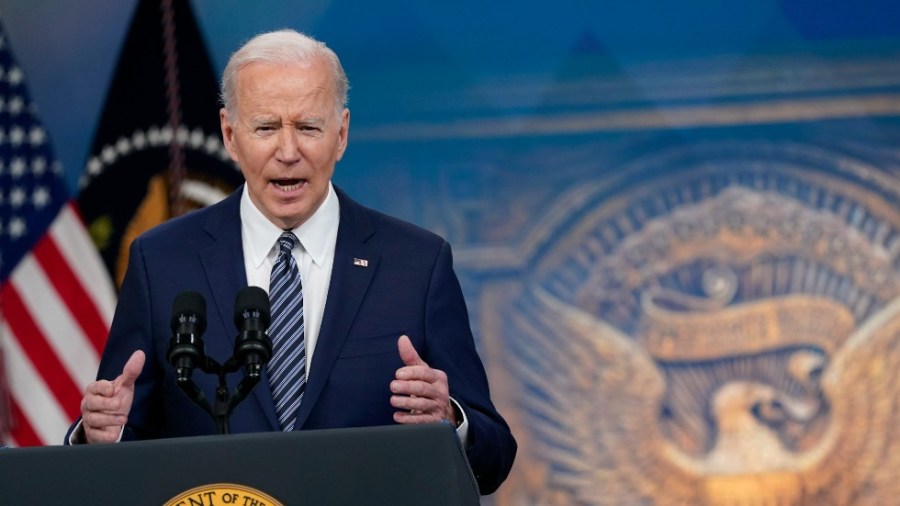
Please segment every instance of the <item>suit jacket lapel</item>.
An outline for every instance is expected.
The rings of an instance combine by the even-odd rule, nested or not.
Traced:
[[[348,197],[340,189],[335,188],[340,204],[340,220],[331,279],[322,323],[308,378],[305,394],[298,413],[296,429],[302,428],[314,407],[324,387],[330,372],[340,353],[358,309],[378,266],[379,254],[366,242],[375,232],[363,208]],[[356,265],[355,259],[367,260],[367,266]]]
[[[200,258],[210,289],[217,315],[208,314],[208,318],[219,317],[224,329],[234,329],[233,310],[237,293],[247,285],[241,235],[240,202],[242,187],[222,202],[208,220],[205,229],[213,240],[199,252]],[[263,377],[250,396],[257,402],[274,430],[280,430],[270,390],[264,373]],[[229,344],[233,346],[237,330],[232,333],[226,334]]]

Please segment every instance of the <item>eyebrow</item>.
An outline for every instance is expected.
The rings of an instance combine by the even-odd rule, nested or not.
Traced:
[[[326,119],[319,117],[314,117],[312,118],[305,118],[286,123],[286,124],[301,125],[322,125],[326,124]],[[254,125],[280,125],[285,123],[277,118],[271,117],[261,117],[252,119],[248,122]]]
[[[294,123],[300,125],[319,126],[324,125],[326,122],[324,118],[318,117],[312,117],[314,118],[302,119],[297,121]]]
[[[270,117],[260,117],[258,118],[252,118],[247,122],[253,126],[266,126],[273,125],[282,123],[276,118]]]

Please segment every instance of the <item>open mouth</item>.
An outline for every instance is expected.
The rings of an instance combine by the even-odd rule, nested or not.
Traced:
[[[306,183],[306,179],[275,179],[270,182],[282,191],[291,191],[299,189],[302,185]]]

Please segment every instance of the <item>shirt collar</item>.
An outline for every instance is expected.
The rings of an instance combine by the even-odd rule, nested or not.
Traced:
[[[330,181],[328,191],[324,201],[309,219],[293,230],[303,248],[318,267],[323,265],[328,249],[329,241],[333,244],[336,236],[340,213],[338,198]],[[249,255],[253,266],[258,269],[276,246],[278,238],[284,230],[271,223],[253,203],[249,197],[246,183],[241,194],[240,213],[242,224],[242,233],[247,239],[245,253]]]

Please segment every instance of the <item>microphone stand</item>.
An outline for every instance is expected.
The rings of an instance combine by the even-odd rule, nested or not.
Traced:
[[[237,386],[229,393],[226,379],[226,375],[234,372],[241,368],[241,365],[233,355],[222,365],[207,356],[199,368],[208,374],[216,374],[218,378],[214,403],[211,407],[204,394],[196,385],[190,376],[177,378],[177,384],[188,396],[195,403],[211,415],[215,421],[219,434],[229,434],[229,419],[235,407],[244,400],[260,380],[259,372],[249,372],[244,367],[244,376]]]

